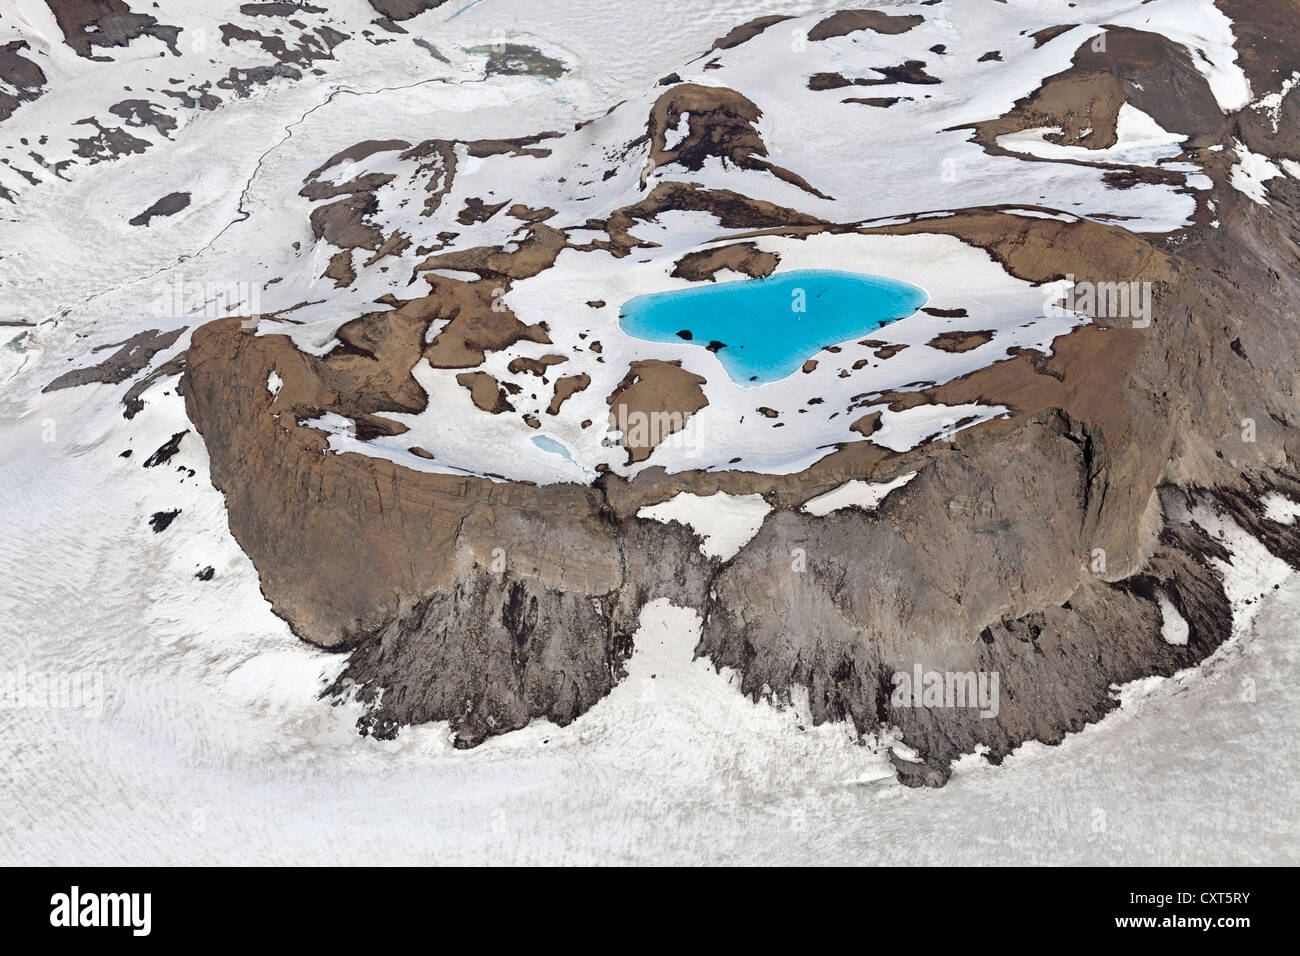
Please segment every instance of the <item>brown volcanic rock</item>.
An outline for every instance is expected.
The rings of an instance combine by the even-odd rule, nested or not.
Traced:
[[[952,331],[940,333],[927,343],[930,347],[953,353],[959,353],[969,351],[988,343],[993,338],[994,332],[987,330],[977,330],[973,331]]]
[[[700,170],[708,158],[715,157],[743,168],[770,172],[778,178],[820,198],[829,199],[796,173],[771,163],[766,158],[768,150],[755,126],[763,113],[751,100],[736,91],[722,87],[708,87],[695,84],[679,84],[671,87],[661,95],[652,108],[646,134],[651,144],[650,161],[657,168],[675,164],[692,171]],[[688,131],[672,149],[666,147],[668,131],[678,127],[686,113]]]
[[[773,253],[758,250],[754,242],[729,245],[685,254],[677,262],[670,275],[692,281],[715,281],[717,271],[727,269],[755,278],[765,277],[772,274],[779,263],[779,257]]]
[[[391,617],[409,595],[452,584],[456,574],[477,562],[490,568],[493,548],[504,547],[511,574],[531,576],[547,584],[603,594],[617,586],[622,576],[615,550],[601,531],[599,492],[569,484],[538,488],[471,477],[418,473],[366,455],[327,453],[327,435],[297,422],[326,410],[353,415],[360,404],[401,404],[369,377],[380,369],[347,370],[351,354],[314,357],[298,351],[286,336],[257,336],[234,318],[201,326],[193,335],[185,392],[187,412],[202,425],[213,463],[213,482],[226,493],[233,530],[262,572],[264,593],[304,638],[325,647],[346,646]],[[541,525],[548,524],[584,539],[583,551],[559,565],[545,556]],[[284,383],[274,397],[264,385],[273,370]],[[340,395],[335,386],[354,379],[351,395]]]
[[[924,17],[919,15],[892,15],[873,10],[842,10],[821,21],[808,32],[808,39],[817,41],[845,35],[862,30],[867,30],[886,35],[896,35],[904,33],[924,22]]]
[[[371,192],[356,192],[343,199],[313,209],[310,215],[311,228],[315,237],[342,249],[362,247],[374,250],[383,242],[383,233],[377,228],[366,221],[377,209],[379,204]]]
[[[0,81],[14,91],[0,90],[0,122],[6,121],[21,103],[33,101],[40,96],[46,83],[46,76],[39,66],[19,51],[30,51],[30,44],[24,40],[14,40],[0,45]]]
[[[93,54],[93,48],[124,47],[139,36],[152,36],[164,42],[173,55],[180,56],[175,44],[181,28],[158,23],[156,17],[134,13],[124,0],[47,0],[47,4],[64,36],[65,42],[81,56],[90,59],[106,59],[101,55]]]
[[[641,360],[631,362],[627,374],[608,397],[610,428],[623,433],[622,443],[626,450],[628,464],[645,461],[657,446],[672,434],[685,428],[687,418],[708,404],[702,387],[707,382],[704,378],[681,368],[680,361]]]
[[[490,280],[467,282],[439,277],[429,277],[433,294],[420,300],[422,312],[432,318],[450,319],[423,352],[434,368],[470,368],[482,363],[486,351],[503,349],[519,341],[528,341],[549,344],[550,340],[540,325],[525,325],[500,301],[505,289]]]
[[[400,21],[410,19],[426,11],[436,8],[445,4],[449,0],[369,0],[370,5],[382,16],[392,21]]]
[[[1220,142],[1225,121],[1206,79],[1198,72],[1186,49],[1159,35],[1113,26],[1103,33],[1104,47],[1092,39],[1078,47],[1070,68],[1045,80],[1037,91],[1018,101],[1006,116],[974,125],[976,141],[993,154],[1007,154],[995,141],[1002,134],[1038,127],[1059,127],[1064,131],[1053,140],[1060,144],[1095,149],[1108,148],[1116,143],[1116,121],[1120,106],[1127,102],[1150,115],[1165,129],[1186,133],[1192,141]]]
[[[114,384],[126,381],[146,367],[157,353],[171,347],[185,331],[185,326],[164,332],[155,329],[145,330],[120,343],[96,347],[95,352],[111,348],[116,349],[110,356],[94,366],[70,370],[57,377],[43,388],[44,393],[96,382]]]
[[[631,205],[618,208],[604,221],[595,220],[588,222],[587,227],[604,229],[610,237],[608,241],[598,240],[584,246],[574,245],[575,250],[605,249],[620,259],[644,244],[630,232],[637,222],[651,221],[660,213],[671,210],[698,211],[714,214],[721,226],[730,229],[758,229],[771,226],[798,225],[822,227],[828,224],[822,219],[762,200],[755,200],[729,190],[707,189],[694,184],[670,181],[657,184],[645,198]]]
[[[555,384],[553,397],[547,409],[547,413],[551,415],[558,415],[564,403],[574,394],[584,390],[590,385],[591,379],[587,373],[581,373],[576,375],[563,377],[557,380]]]
[[[514,411],[505,392],[493,376],[484,372],[459,373],[456,378],[457,383],[469,390],[474,405],[484,411],[494,414]]]
[[[768,27],[793,18],[787,15],[771,15],[758,17],[734,28],[722,37],[714,41],[710,49],[715,51],[730,49],[740,45],[765,31]]]
[[[330,405],[330,359],[307,357],[282,336],[256,336],[237,320],[220,320],[195,331],[185,392],[187,412],[203,425],[215,485],[225,493],[232,531],[260,571],[263,592],[300,637],[327,648],[357,647],[338,689],[359,688],[361,699],[374,702],[383,688],[383,706],[368,717],[364,727],[382,736],[413,720],[449,719],[464,746],[542,715],[565,724],[613,686],[618,660],[630,650],[625,619],[616,620],[612,595],[624,583],[618,548],[600,517],[601,495],[594,489],[562,484],[540,488],[479,478],[416,472],[377,458],[328,452],[323,432],[296,424],[300,416]],[[274,369],[284,382],[274,399],[263,384]]]
[[[511,360],[507,367],[508,371],[513,374],[524,372],[543,377],[550,367],[569,361],[566,355],[548,354],[536,359],[525,357],[518,357]]]

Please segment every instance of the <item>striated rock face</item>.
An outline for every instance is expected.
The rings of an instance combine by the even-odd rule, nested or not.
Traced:
[[[1296,86],[1278,92],[1277,121],[1255,109],[1226,115],[1185,49],[1150,33],[1109,29],[1105,55],[1083,44],[1070,65],[1004,114],[970,127],[972,141],[994,156],[1011,156],[999,136],[1054,127],[1058,146],[1098,151],[1117,145],[1119,111],[1126,103],[1185,135],[1183,154],[1211,182],[1185,229],[1143,236],[1114,223],[1005,203],[954,209],[937,218],[844,222],[701,183],[644,180],[645,195],[579,227],[532,222],[520,240],[429,255],[414,271],[428,274],[429,293],[343,324],[322,356],[228,318],[193,330],[183,386],[188,414],[208,446],[213,481],[226,495],[231,529],[258,569],[266,597],[303,640],[351,654],[331,693],[367,703],[361,731],[391,737],[405,724],[447,719],[464,747],[542,717],[566,724],[618,683],[643,604],[662,596],[703,616],[699,655],[738,672],[744,693],[783,699],[806,687],[815,721],[850,721],[863,734],[889,726],[918,759],[895,755],[900,778],[912,785],[941,785],[954,758],[981,748],[996,761],[1028,739],[1056,742],[1112,708],[1111,685],[1196,664],[1231,635],[1232,613],[1215,565],[1227,552],[1179,514],[1193,496],[1216,504],[1293,565],[1300,559],[1300,532],[1265,516],[1267,493],[1300,494],[1294,301],[1300,289],[1296,179],[1270,179],[1268,206],[1233,188],[1233,157],[1207,147],[1242,137],[1264,156],[1295,160]],[[1150,323],[1101,313],[1053,338],[1050,350],[1016,348],[956,375],[859,396],[846,417],[858,438],[828,445],[814,463],[781,474],[729,468],[604,468],[588,483],[539,483],[423,469],[337,445],[314,421],[339,415],[359,442],[406,433],[399,416],[436,411],[413,369],[476,369],[497,353],[522,344],[535,350],[455,379],[485,416],[518,416],[505,375],[530,376],[549,415],[563,417],[591,391],[618,413],[677,413],[680,427],[710,406],[710,382],[677,362],[622,360],[614,392],[559,361],[557,338],[544,322],[501,305],[501,296],[573,255],[618,259],[657,247],[642,229],[666,212],[712,215],[724,241],[671,258],[673,280],[711,282],[720,270],[768,276],[801,245],[823,237],[944,238],[978,250],[1007,275],[1030,284],[1132,282],[1150,288]],[[797,173],[769,163],[757,102],[729,88],[674,83],[652,104],[644,143],[653,165],[696,172],[715,164],[775,175],[783,192],[827,199]],[[760,495],[772,509],[753,538],[726,560],[706,555],[688,526],[639,518],[640,510],[683,493],[703,495]],[[997,677],[991,707],[920,706],[898,692],[899,676],[933,672]],[[925,405],[1005,409],[964,430],[938,429],[900,450],[876,440],[885,417]],[[311,215],[316,236],[343,247],[377,245],[367,229],[377,180]],[[925,349],[961,358],[989,346],[997,332],[980,324],[958,326],[910,344],[869,340],[881,362]],[[802,506],[850,480],[884,482],[913,475],[873,508],[849,507],[814,516]],[[825,40],[864,30],[903,37],[923,19],[859,11],[837,14],[816,26]],[[1187,180],[1187,172],[1073,158],[1115,188]],[[610,462],[655,466],[658,443],[626,436]],[[714,51],[743,48],[781,20],[764,17],[722,38]],[[1256,92],[1278,88],[1275,63],[1245,61]],[[1187,623],[1185,643],[1166,640],[1168,606]],[[968,318],[950,303],[926,311],[946,323]],[[446,193],[456,163],[448,149],[439,188]],[[799,414],[762,407],[775,428]],[[584,291],[592,311],[606,304]]]

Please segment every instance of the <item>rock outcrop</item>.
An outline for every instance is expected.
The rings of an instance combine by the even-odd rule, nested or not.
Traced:
[[[1213,186],[1198,203],[1193,227],[1153,238],[1114,224],[994,206],[905,221],[840,223],[690,181],[646,182],[643,199],[573,228],[606,236],[578,241],[563,229],[534,222],[522,241],[429,256],[415,271],[429,274],[430,293],[343,325],[335,348],[318,357],[230,318],[194,330],[183,385],[188,413],[209,449],[213,482],[226,494],[231,530],[258,569],[266,597],[303,640],[351,654],[331,693],[367,703],[362,731],[390,737],[405,724],[446,719],[465,747],[539,717],[566,724],[608,693],[620,679],[643,604],[663,596],[702,615],[701,656],[738,672],[744,693],[783,699],[806,687],[815,721],[848,720],[863,734],[890,726],[919,759],[895,756],[901,779],[913,785],[942,784],[954,757],[980,749],[997,761],[1027,739],[1055,742],[1113,708],[1112,685],[1197,664],[1231,635],[1232,611],[1216,566],[1224,548],[1177,514],[1191,498],[1221,508],[1293,565],[1300,556],[1300,531],[1267,518],[1262,500],[1271,491],[1299,494],[1295,356],[1300,340],[1290,305],[1300,293],[1300,188],[1292,177],[1271,182],[1267,206],[1233,189],[1231,158],[1205,150],[1197,158]],[[539,274],[572,250],[623,256],[652,244],[631,231],[666,210],[707,210],[730,233],[725,244],[678,259],[676,277],[709,282],[721,268],[767,276],[780,263],[753,244],[760,237],[944,235],[986,251],[1008,274],[1029,283],[1127,281],[1150,288],[1153,322],[1101,314],[1053,341],[1051,354],[1023,349],[945,383],[921,383],[877,397],[890,408],[974,403],[1007,409],[1001,417],[897,451],[870,441],[881,412],[814,464],[787,475],[718,468],[601,475],[589,484],[536,484],[427,468],[432,452],[412,449],[413,465],[336,448],[311,421],[330,413],[352,421],[357,440],[396,432],[386,414],[424,412],[429,401],[412,368],[472,369],[513,343],[552,344],[543,324],[528,324],[499,302],[514,282]],[[1003,133],[1058,125],[1060,144],[1100,150],[1114,144],[1116,113],[1126,101],[1187,136],[1187,152],[1238,136],[1277,160],[1294,154],[1294,140],[1247,111],[1226,116],[1184,49],[1137,31],[1110,29],[1105,57],[1080,47],[1073,66],[971,134],[990,153]],[[720,162],[767,173],[824,200],[800,175],[769,163],[755,102],[728,88],[674,83],[654,103],[643,145],[664,175]],[[687,527],[638,518],[639,510],[683,492],[710,494],[760,495],[773,509],[752,541],[727,561],[705,555]],[[668,362],[635,361],[608,403],[634,412],[675,411],[684,420],[708,403],[703,378]],[[997,675],[996,708],[916,706],[896,697],[896,675],[926,672]],[[915,474],[877,507],[808,514],[801,506],[851,479],[879,482]],[[329,242],[351,243],[369,213],[348,198],[318,209],[311,225]],[[913,29],[913,18],[839,13],[818,27],[829,38],[864,29],[893,34]],[[466,371],[459,380],[484,412],[514,411],[493,375]],[[932,340],[954,355],[985,345],[992,334],[966,329]],[[589,383],[573,375],[556,383],[551,415]],[[1187,623],[1184,644],[1162,637],[1167,604]],[[654,442],[627,442],[628,462],[653,462]],[[1293,86],[1279,91],[1279,117],[1297,115]],[[541,376],[548,364],[533,357],[509,371]],[[1258,92],[1277,88],[1277,77],[1252,74]],[[779,21],[743,28],[736,45]],[[474,273],[470,282],[433,271]]]

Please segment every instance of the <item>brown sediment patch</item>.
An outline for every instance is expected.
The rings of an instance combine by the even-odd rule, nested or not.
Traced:
[[[173,192],[159,199],[147,209],[129,220],[129,224],[133,226],[149,226],[151,221],[155,217],[165,217],[173,215],[188,207],[191,197],[189,192]]]
[[[1047,78],[1041,86],[1002,117],[977,124],[976,141],[986,148],[997,146],[996,139],[1005,134],[1039,127],[1058,127],[1062,132],[1046,134],[1045,139],[1058,145],[1073,146],[1096,150],[1115,146],[1118,110],[1128,100],[1123,81],[1111,73],[1065,73]]]
[[[790,15],[769,15],[755,18],[730,30],[726,35],[714,41],[710,49],[711,51],[731,49],[744,43],[763,32],[769,27],[777,23],[792,19]],[[666,85],[661,80],[661,85]]]
[[[925,22],[923,16],[913,14],[905,15],[893,15],[874,10],[843,10],[835,13],[820,22],[809,31],[808,39],[818,41],[846,35],[853,32],[867,30],[886,35],[898,35],[906,32]]]
[[[525,222],[539,222],[551,218],[556,214],[556,210],[549,207],[533,208],[521,203],[517,203],[507,210],[507,215]]]
[[[802,364],[801,370],[804,374],[808,374],[814,371],[818,366],[818,361],[815,359],[809,359]]]
[[[687,83],[669,87],[658,99],[651,110],[645,135],[632,143],[630,147],[650,142],[650,161],[655,169],[675,164],[692,171],[699,171],[707,160],[715,157],[744,169],[764,171],[819,198],[830,198],[813,187],[801,176],[767,160],[768,150],[756,126],[763,113],[751,100],[734,90],[723,87],[710,87]],[[677,128],[687,115],[687,132],[672,149],[666,148],[668,132]],[[648,170],[641,179],[644,184]]]
[[[1029,35],[1034,39],[1034,49],[1039,48],[1050,41],[1074,28],[1078,24],[1063,24],[1042,29]]]
[[[97,131],[94,135],[84,138],[71,140],[75,144],[74,154],[88,160],[91,165],[111,160],[124,155],[143,153],[150,145],[149,141],[133,136],[124,129],[106,127],[93,117],[76,121],[75,125],[92,125]]]
[[[485,279],[500,279],[505,287],[507,280],[529,278],[552,266],[559,254],[568,244],[564,233],[544,223],[537,223],[527,227],[528,235],[518,243],[516,251],[508,252],[497,246],[485,246],[431,256],[414,267],[413,274],[438,269],[476,273]],[[427,277],[431,283],[439,277]]]
[[[154,128],[163,137],[170,138],[170,134],[177,126],[176,119],[148,100],[139,98],[134,98],[121,101],[110,106],[108,111],[124,120],[127,126],[139,128],[147,126]]]
[[[383,17],[391,21],[401,21],[413,18],[427,11],[441,6],[449,0],[368,0],[371,6]]]
[[[388,256],[400,256],[411,244],[411,239],[398,230],[387,237],[377,250],[368,258],[364,261],[363,266],[368,267]]]
[[[542,325],[525,325],[500,300],[502,288],[487,280],[467,282],[430,275],[431,295],[417,302],[426,303],[430,318],[447,318],[448,322],[424,349],[424,355],[434,368],[472,368],[482,363],[486,352],[501,350],[522,340],[550,345],[550,339]]]
[[[352,261],[352,249],[343,249],[333,255],[321,277],[334,280],[335,288],[349,287],[356,278],[356,273]]]
[[[512,359],[508,365],[508,371],[512,374],[518,374],[522,372],[526,372],[542,378],[551,367],[568,361],[567,356],[556,354],[548,354],[537,358],[519,357]]]
[[[651,222],[661,213],[669,210],[706,212],[716,217],[722,227],[730,229],[756,229],[781,225],[827,226],[826,220],[763,200],[756,200],[729,190],[707,189],[697,184],[670,181],[657,184],[645,198],[631,205],[618,208],[605,220],[588,220],[582,228],[604,230],[609,238],[571,247],[580,251],[605,250],[619,259],[646,245],[630,232],[637,222]]]
[[[20,104],[33,101],[40,96],[47,81],[45,74],[35,62],[20,54],[20,50],[30,50],[30,44],[24,40],[14,40],[0,45],[0,82],[8,86],[11,90],[0,90],[0,123],[9,118]]]
[[[362,247],[374,250],[380,246],[384,238],[380,229],[368,221],[368,217],[378,210],[378,202],[372,193],[358,192],[328,204],[314,208],[310,214],[310,223],[314,236],[342,249]]]
[[[683,369],[679,361],[639,360],[629,363],[628,372],[608,397],[610,429],[623,432],[622,443],[627,452],[627,465],[647,460],[654,449],[672,434],[685,428],[688,418],[709,403],[702,389],[706,379]]]
[[[932,307],[922,307],[920,311],[935,317],[946,318],[965,318],[968,314],[967,310],[963,308],[947,309]]]
[[[930,347],[952,353],[961,353],[972,350],[990,342],[994,336],[994,332],[990,330],[962,331],[955,330],[941,333],[937,335],[927,343]]]
[[[1177,271],[1174,259],[1141,237],[1120,227],[1083,220],[1070,222],[1018,215],[994,210],[971,209],[954,211],[952,216],[884,226],[860,228],[863,234],[913,235],[918,234],[948,234],[988,251],[1012,276],[1034,283],[1054,281],[1073,273],[1078,279],[1113,281],[1119,276],[1134,281],[1169,282]]]
[[[309,181],[300,189],[299,194],[313,202],[317,202],[358,193],[374,193],[378,188],[396,179],[393,174],[370,173],[362,175],[338,184],[326,181]]]
[[[1221,142],[1226,123],[1206,79],[1200,74],[1185,48],[1160,35],[1124,28],[1106,28],[1104,49],[1090,39],[1078,48],[1068,69],[1045,79],[1039,89],[1020,100],[1003,117],[971,125],[974,140],[991,154],[1012,156],[1032,161],[1048,161],[1034,156],[1010,152],[995,142],[1003,134],[1041,127],[1059,127],[1063,132],[1046,136],[1051,143],[1101,150],[1115,145],[1118,110],[1126,101],[1149,115],[1165,129],[1184,133],[1194,142]],[[1106,166],[1110,163],[1071,159],[1049,161]]]
[[[779,258],[776,254],[759,250],[754,242],[744,242],[685,254],[676,263],[671,275],[691,281],[715,281],[717,271],[726,269],[755,278],[765,277],[772,274],[779,263]]]
[[[840,73],[822,72],[811,74],[806,87],[813,91],[823,91],[853,87],[887,85],[898,83],[917,85],[933,85],[942,81],[925,71],[925,62],[918,60],[909,60],[897,66],[885,67],[871,67],[873,71],[882,75],[875,78],[849,78]]]
[[[850,427],[850,430],[863,436],[868,437],[873,434],[880,428],[881,424],[882,412],[876,411],[863,416],[855,421]]]
[[[493,376],[485,372],[463,372],[456,376],[457,383],[469,390],[471,399],[475,406],[484,411],[494,414],[515,411],[514,407],[510,404],[505,392]]]
[[[60,375],[43,388],[44,393],[94,383],[118,384],[134,376],[147,366],[157,353],[171,347],[186,330],[182,327],[163,332],[155,329],[145,330],[120,343],[97,346],[91,351],[98,352],[111,348],[117,350],[97,365],[71,370]]]
[[[508,204],[510,200],[505,200],[499,203],[492,204],[486,203],[483,199],[476,197],[470,197],[465,200],[465,205],[457,216],[457,221],[464,225],[468,225],[487,221]]]
[[[547,408],[547,413],[551,415],[558,415],[563,404],[574,394],[584,390],[590,385],[591,379],[587,373],[581,373],[576,375],[559,378],[555,384],[553,397]]]
[[[910,100],[912,98],[892,97],[849,97],[842,100],[843,103],[852,103],[870,106],[880,108],[887,108],[892,106],[904,99]]]
[[[409,149],[411,144],[404,140],[393,139],[389,140],[367,140],[359,142],[334,154],[305,177],[304,182],[310,182],[318,178],[325,171],[337,165],[345,163],[359,162],[377,153]]]
[[[47,4],[64,36],[65,41],[78,55],[89,59],[108,60],[107,56],[97,55],[92,52],[94,48],[124,47],[140,36],[150,36],[163,41],[174,56],[181,56],[175,42],[182,28],[159,23],[155,17],[133,12],[124,0],[60,0]]]
[[[417,160],[416,175],[425,177],[426,197],[422,214],[430,217],[439,207],[452,188],[458,169],[456,150],[461,141],[438,139],[429,139],[411,147],[400,155],[400,160]],[[544,157],[550,155],[550,150],[536,145],[546,140],[561,136],[559,132],[547,131],[525,137],[463,141],[463,145],[471,158],[484,158],[499,155]]]
[[[371,414],[359,413],[352,416],[354,436],[360,441],[369,442],[381,437],[393,437],[409,431],[409,427],[388,418]]]

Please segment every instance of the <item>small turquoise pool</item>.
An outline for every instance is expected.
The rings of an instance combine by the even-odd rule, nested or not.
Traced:
[[[573,461],[572,455],[569,449],[563,444],[547,436],[541,435],[532,437],[532,442],[541,449],[564,458],[570,461]]]
[[[915,312],[929,298],[923,290],[907,283],[878,276],[828,270],[798,270],[760,279],[736,281],[634,297],[623,305],[619,324],[627,334],[652,342],[684,342],[714,351],[730,378],[746,387],[784,379],[822,349],[871,332]]]

